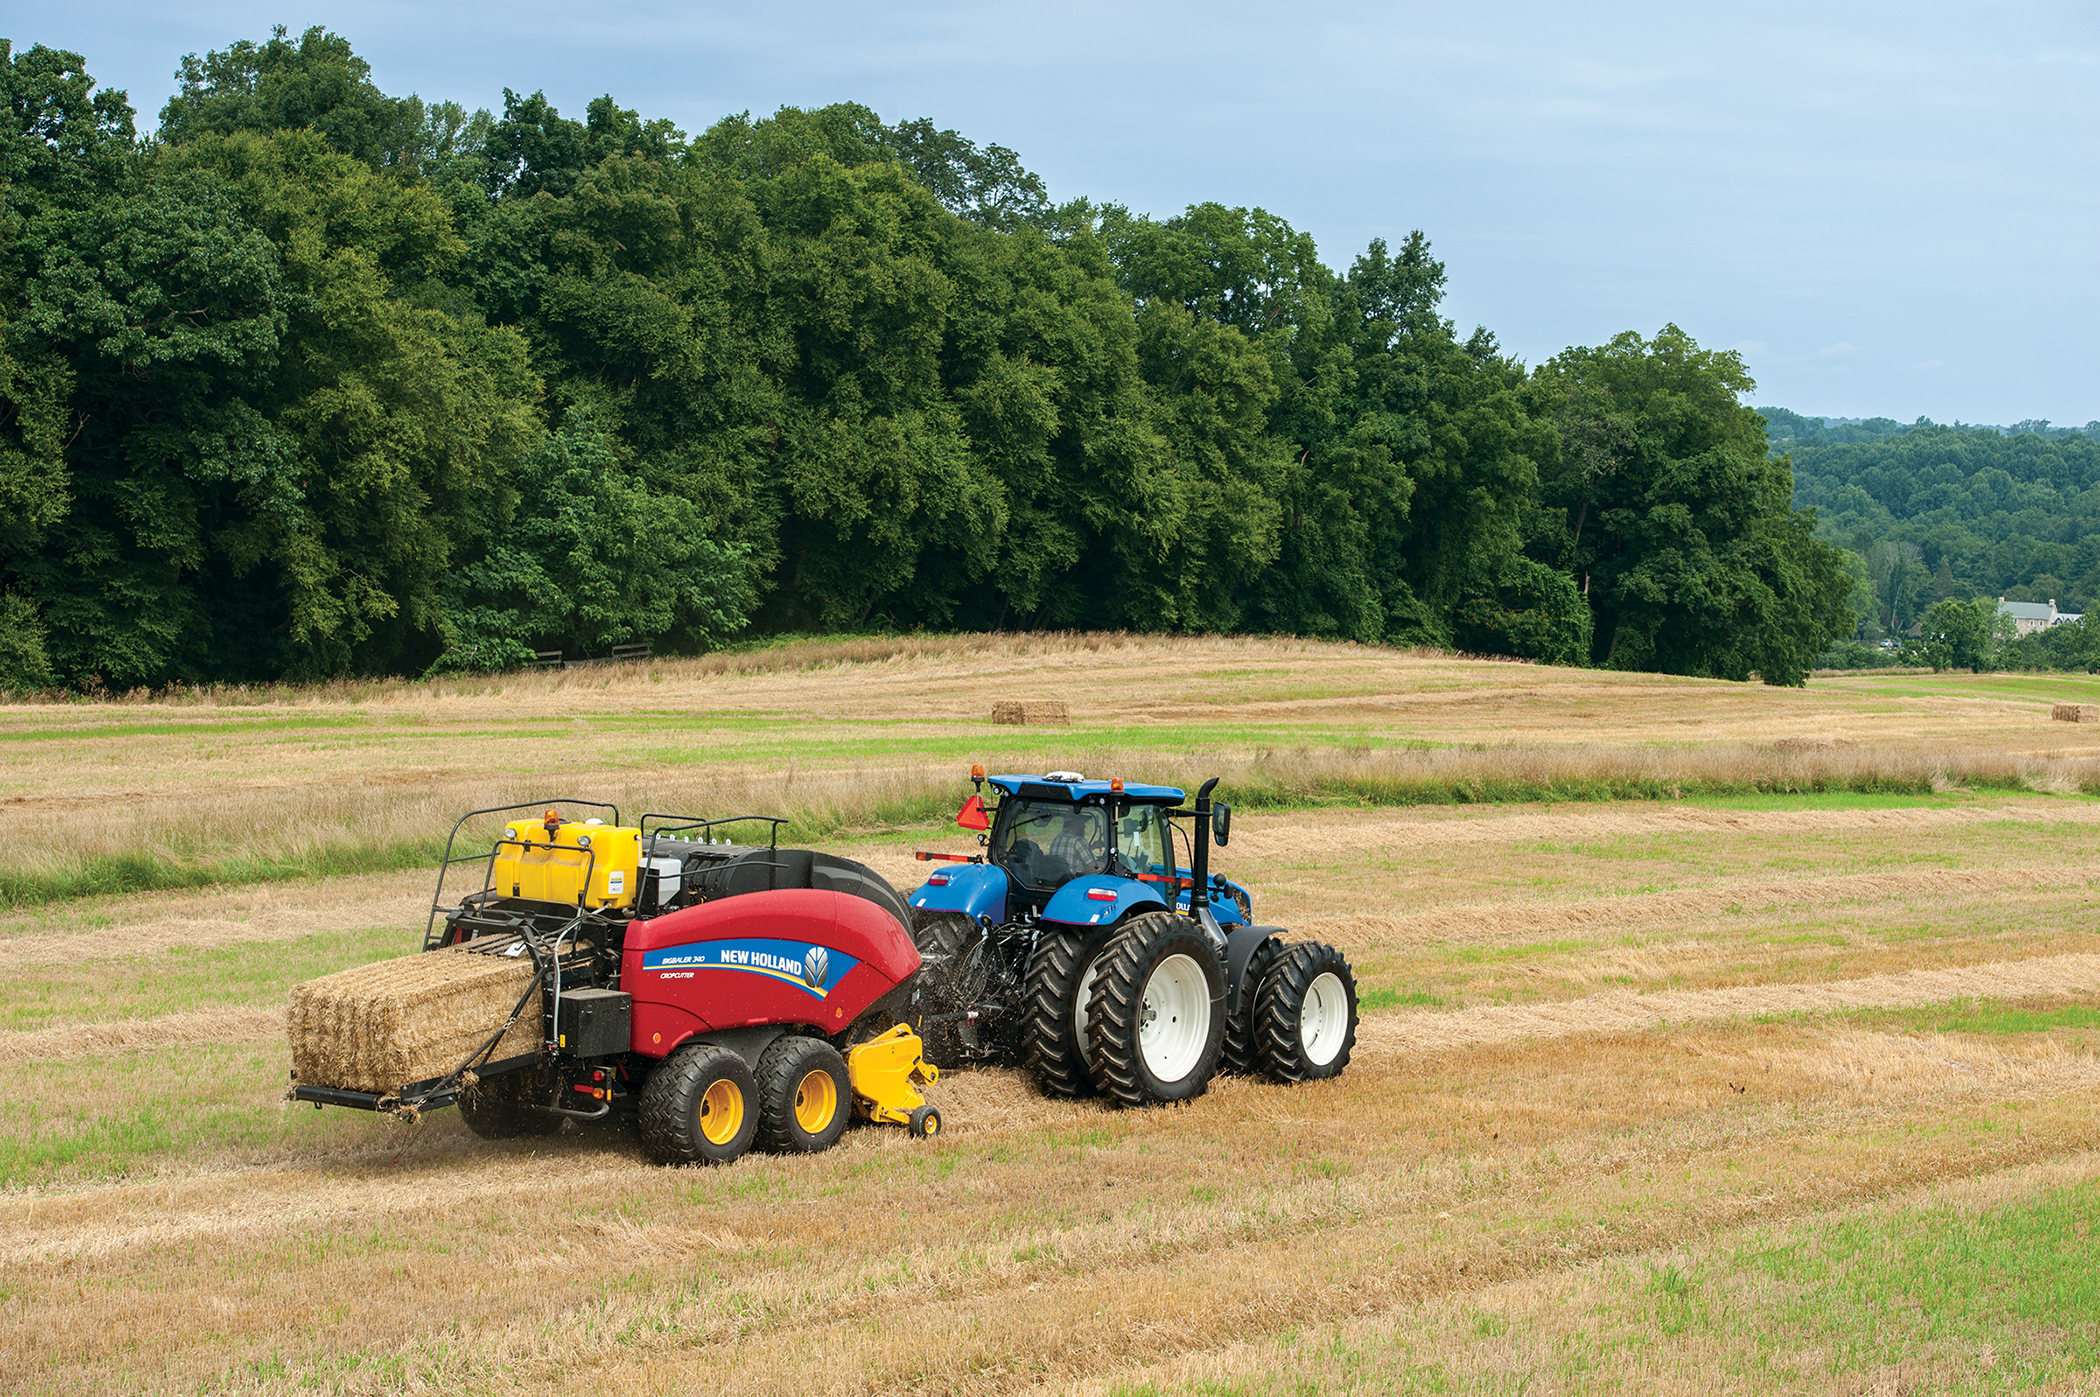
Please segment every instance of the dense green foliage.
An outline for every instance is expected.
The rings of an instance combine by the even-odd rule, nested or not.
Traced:
[[[1268,212],[1202,204],[1164,221],[1048,194],[1013,152],[849,104],[725,120],[695,138],[598,98],[579,121],[510,91],[499,115],[382,94],[346,42],[319,29],[185,59],[155,140],[139,140],[123,94],[95,91],[78,55],[0,47],[0,210],[9,234],[0,268],[0,685],[76,686],[502,666],[544,647],[587,653],[629,641],[696,650],[745,629],[1071,627],[1281,631],[1786,683],[1853,620],[1845,559],[1792,510],[1787,463],[1770,458],[1737,356],[1703,351],[1676,328],[1565,353],[1534,371],[1439,315],[1445,273],[1419,232],[1329,270],[1309,238]]]
[[[1859,617],[1874,634],[1908,631],[1938,601],[1976,597],[2057,603],[2063,611],[2086,613],[2100,600],[2100,422],[2081,430],[2053,428],[2046,422],[2026,422],[2007,428],[1896,424],[1883,419],[1834,426],[1767,408],[1775,446],[1785,446],[1793,465],[1795,506],[1817,511],[1819,536],[1857,554],[1872,584],[1874,605]]]

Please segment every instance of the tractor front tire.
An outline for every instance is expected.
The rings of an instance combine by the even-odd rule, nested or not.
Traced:
[[[1244,969],[1238,1011],[1227,1018],[1219,1070],[1227,1074],[1245,1076],[1257,1074],[1263,1070],[1256,1036],[1255,1007],[1259,988],[1264,978],[1282,952],[1282,942],[1271,936],[1258,946]]]
[[[1286,946],[1258,987],[1254,1008],[1256,1041],[1263,1069],[1278,1082],[1295,1083],[1338,1076],[1348,1063],[1354,1047],[1358,1020],[1358,993],[1349,962],[1336,948],[1316,941]]]
[[[678,1049],[652,1072],[641,1093],[639,1125],[644,1149],[659,1164],[729,1163],[748,1151],[760,1124],[759,1094],[755,1077],[740,1055],[717,1045],[694,1045]]]
[[[770,1045],[761,1056],[757,1072],[759,1112],[758,1147],[772,1153],[814,1153],[828,1149],[838,1142],[850,1120],[853,1097],[846,1065],[839,1053],[823,1040],[787,1034]]]
[[[462,1120],[475,1135],[484,1140],[543,1137],[559,1132],[564,1118],[532,1109],[534,1103],[543,1103],[553,1094],[547,1076],[537,1068],[510,1072],[479,1080],[459,1096],[458,1107]]]
[[[1225,1027],[1223,967],[1210,937],[1191,919],[1161,911],[1130,918],[1099,955],[1088,1017],[1090,1057],[1098,1087],[1121,1106],[1138,1107],[1187,1101],[1204,1093],[1220,1059]]]
[[[1046,932],[1034,948],[1024,987],[1022,1042],[1026,1060],[1046,1096],[1078,1097],[1090,1094],[1095,1084],[1088,1064],[1085,1034],[1088,1006],[1081,998],[1088,972],[1107,941],[1100,931]]]

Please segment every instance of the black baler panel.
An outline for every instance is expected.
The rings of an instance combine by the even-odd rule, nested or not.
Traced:
[[[629,1048],[631,1029],[631,995],[625,992],[605,989],[586,989],[562,993],[557,1018],[557,1040],[569,1054],[586,1058],[607,1056],[626,1052]]]

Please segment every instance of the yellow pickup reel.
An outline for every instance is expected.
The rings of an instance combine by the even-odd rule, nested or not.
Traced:
[[[922,1040],[906,1024],[900,1024],[880,1036],[848,1050],[845,1058],[854,1095],[854,1113],[857,1119],[906,1125],[914,1138],[934,1138],[942,1128],[939,1110],[926,1102],[920,1088],[938,1081],[939,1069],[924,1060]]]

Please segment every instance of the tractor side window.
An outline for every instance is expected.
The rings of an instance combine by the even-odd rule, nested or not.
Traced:
[[[1080,875],[1103,872],[1107,863],[1108,837],[1106,814],[1100,807],[1029,801],[1020,803],[999,832],[999,862],[1034,887],[1053,887]]]
[[[1117,872],[1132,878],[1147,879],[1170,875],[1172,871],[1166,848],[1166,822],[1157,806],[1142,805],[1131,808],[1117,823]]]

